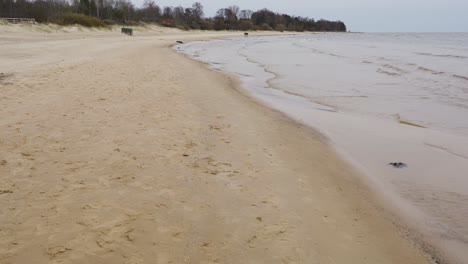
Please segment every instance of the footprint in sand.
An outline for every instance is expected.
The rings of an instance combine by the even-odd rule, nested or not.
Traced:
[[[119,243],[123,241],[127,241],[128,242],[133,243],[136,238],[136,234],[134,232],[134,228],[133,223],[136,219],[136,216],[127,216],[126,219],[117,222],[99,231],[99,233],[95,240],[96,244],[100,247],[111,251],[116,249]]]
[[[222,127],[217,125],[210,125],[209,127],[211,128],[209,129],[221,131],[222,129]]]
[[[185,147],[186,149],[182,155],[182,156],[187,157],[191,156],[190,155],[189,153],[190,153],[192,149],[198,146],[199,145],[191,141],[189,143],[185,144]]]
[[[49,257],[51,260],[56,258],[63,254],[64,254],[68,251],[70,251],[73,249],[60,245],[59,246],[51,247],[48,248],[46,252]]]

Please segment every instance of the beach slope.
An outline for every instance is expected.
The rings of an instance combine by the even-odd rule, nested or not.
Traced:
[[[361,263],[427,263],[427,259],[376,206],[354,171],[338,157],[319,134],[252,100],[242,92],[235,79],[207,69],[203,64],[192,61],[169,48],[177,40],[184,41],[226,36],[230,34],[166,32],[162,30],[131,38],[112,32],[73,33],[33,33],[17,30],[0,40],[6,49],[0,50],[0,70],[4,73],[0,79],[0,213],[0,263]],[[35,49],[40,46],[48,47],[38,54]]]

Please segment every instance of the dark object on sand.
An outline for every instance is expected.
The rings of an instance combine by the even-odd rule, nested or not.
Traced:
[[[121,34],[122,33],[132,36],[133,34],[133,29],[129,28],[122,28],[121,30]]]
[[[388,164],[396,168],[403,168],[407,167],[407,164],[400,162],[393,162],[395,163],[390,163]]]
[[[250,33],[246,32],[245,31],[244,36],[248,36],[249,34]]]
[[[182,44],[183,44],[183,41],[176,41],[177,43]]]

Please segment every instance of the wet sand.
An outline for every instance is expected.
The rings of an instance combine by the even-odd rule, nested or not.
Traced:
[[[132,38],[120,35],[117,31],[95,32],[42,33],[28,29],[12,29],[0,26],[0,71],[9,76],[0,80],[0,213],[0,263],[428,263],[427,258],[378,206],[354,170],[338,156],[321,135],[256,102],[244,94],[235,79],[213,71],[174,52],[170,47],[177,39],[185,41],[240,35],[240,33],[190,33],[161,29],[150,30]]]

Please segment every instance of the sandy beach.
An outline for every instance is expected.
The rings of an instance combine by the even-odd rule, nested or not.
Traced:
[[[97,31],[31,26],[25,27],[0,25],[0,177],[0,263],[313,263],[430,263],[429,259],[381,207],[374,194],[367,189],[354,169],[341,159],[320,134],[255,101],[246,95],[235,78],[210,70],[207,66],[176,53],[171,47],[178,40],[186,41],[241,36],[241,32],[221,33],[186,32],[156,27],[137,30],[134,37],[123,36],[117,30]]]

